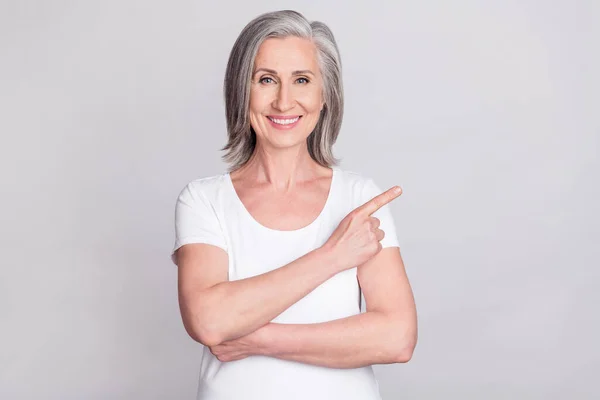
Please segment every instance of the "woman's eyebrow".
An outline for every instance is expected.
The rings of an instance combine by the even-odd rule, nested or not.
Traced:
[[[314,76],[314,73],[312,71],[308,70],[297,70],[292,73],[292,75],[305,75],[309,74]]]
[[[292,72],[292,75],[305,75],[309,74],[314,76],[313,72],[309,70],[298,70]],[[278,75],[276,71],[271,69],[265,68],[260,68],[256,70],[255,70],[253,74],[254,75],[261,71],[273,74],[274,75]]]

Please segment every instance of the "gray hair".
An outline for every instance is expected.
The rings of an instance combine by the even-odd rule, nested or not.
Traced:
[[[256,54],[264,40],[275,37],[280,38],[292,36],[309,39],[314,43],[317,49],[317,59],[323,79],[323,95],[325,104],[318,122],[307,139],[307,146],[310,156],[319,164],[325,166],[338,165],[339,160],[334,157],[332,149],[340,130],[343,116],[343,92],[341,70],[341,61],[338,48],[332,32],[324,23],[316,21],[310,22],[300,13],[290,10],[283,10],[263,14],[248,23],[238,37],[231,51],[225,73],[224,88],[228,142],[221,150],[228,150],[222,158],[230,165],[229,172],[238,169],[250,159],[256,146],[256,134],[250,125],[248,113],[250,96],[250,86]]]

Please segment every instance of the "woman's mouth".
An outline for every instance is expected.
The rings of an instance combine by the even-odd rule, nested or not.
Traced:
[[[267,116],[267,118],[270,122],[272,126],[278,129],[284,129],[282,130],[290,129],[296,126],[301,117],[302,116]]]

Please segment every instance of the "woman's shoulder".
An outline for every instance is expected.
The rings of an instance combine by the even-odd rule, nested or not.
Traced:
[[[226,183],[227,173],[201,176],[198,176],[188,181],[180,191],[180,195],[189,194],[195,196],[201,195],[210,198],[214,197],[223,187]]]

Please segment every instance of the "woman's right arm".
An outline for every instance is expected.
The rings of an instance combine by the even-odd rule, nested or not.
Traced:
[[[211,346],[249,334],[265,325],[328,279],[342,271],[364,263],[380,251],[384,232],[379,229],[379,220],[370,215],[402,193],[394,192],[393,188],[368,201],[351,212],[343,219],[324,245],[275,270],[245,279],[228,281],[228,257],[226,251],[217,246],[203,243],[185,244],[177,250],[179,304],[185,328],[190,336],[204,345]]]
[[[246,335],[262,327],[324,282],[342,270],[333,252],[324,247],[318,248],[281,267],[266,273],[240,280],[228,281],[228,256],[224,250],[216,246],[201,243],[184,245],[177,250],[179,303],[184,326],[191,337],[204,345],[211,346]]]

